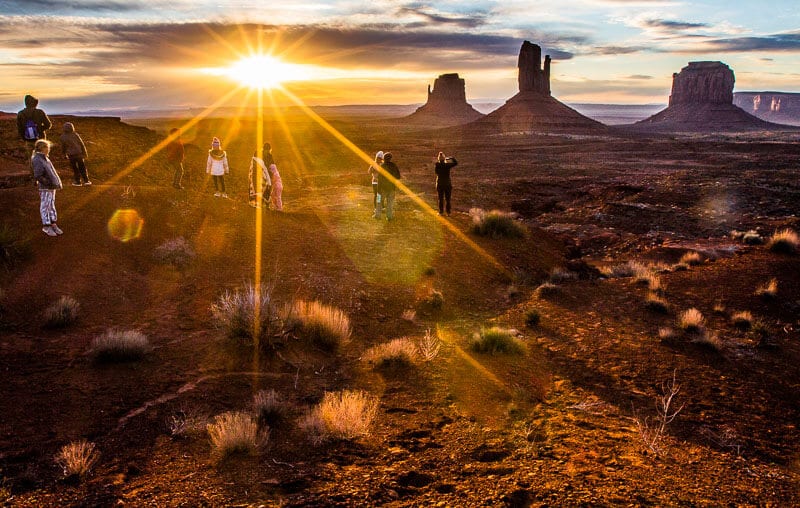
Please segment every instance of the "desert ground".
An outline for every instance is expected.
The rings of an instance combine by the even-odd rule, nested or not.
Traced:
[[[54,116],[53,140],[70,120],[87,143],[91,187],[70,187],[70,171],[56,144],[52,157],[66,186],[56,197],[63,237],[49,238],[40,231],[38,199],[10,118],[0,118],[0,195],[2,264],[0,290],[0,505],[21,506],[797,506],[800,500],[800,257],[734,233],[764,240],[785,227],[800,232],[800,134],[795,132],[641,134],[620,129],[597,135],[531,133],[477,134],[470,130],[406,128],[398,119],[336,117],[325,127],[299,113],[263,123],[284,182],[284,213],[247,206],[247,166],[258,132],[253,119],[203,118],[186,130],[186,189],[173,190],[162,152],[144,157],[179,120],[138,120],[135,126],[115,119]],[[334,349],[314,348],[290,332],[259,342],[231,338],[213,320],[211,308],[222,296],[251,284],[258,265],[276,306],[302,299],[338,308],[350,318],[352,336]],[[251,411],[255,393],[273,389],[282,399],[282,417],[260,427],[269,439],[254,453],[216,456],[206,427],[226,411]],[[363,433],[350,439],[314,440],[298,423],[329,391],[362,390],[376,401],[375,419]],[[392,151],[409,192],[398,197],[395,222],[372,220],[372,197],[366,163],[352,148],[372,157],[377,150]],[[142,359],[105,363],[91,355],[92,340],[110,329],[141,331],[152,346]],[[387,368],[369,360],[369,349],[401,337],[418,344],[428,333],[441,346],[437,356]],[[432,164],[439,150],[456,157],[452,216],[437,217]],[[219,136],[230,158],[229,199],[216,198],[203,168],[212,136]],[[67,476],[54,459],[63,446],[83,439],[94,444],[100,456],[87,474]],[[507,211],[524,230],[522,237],[481,236],[472,231],[476,209]],[[494,326],[510,330],[517,352],[484,354],[471,347],[475,334]],[[45,312],[63,295],[80,303],[76,321],[61,327],[45,326]],[[706,318],[701,331],[681,333],[678,316],[694,307]],[[187,247],[180,262],[157,255],[161,247],[181,237]],[[622,273],[630,260],[646,268],[648,277]],[[753,317],[749,328],[731,319],[745,310]],[[657,403],[673,393],[666,420]],[[647,304],[650,292],[661,298],[662,307]],[[775,278],[775,291],[755,293]]]

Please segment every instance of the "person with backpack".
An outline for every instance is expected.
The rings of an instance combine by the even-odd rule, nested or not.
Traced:
[[[62,182],[48,156],[51,148],[51,143],[44,138],[35,142],[33,155],[31,159],[31,165],[34,177],[39,187],[40,201],[40,214],[42,222],[42,232],[52,237],[63,234],[62,230],[57,226],[57,212],[55,206],[55,191],[63,188]]]
[[[396,181],[401,179],[399,168],[392,160],[393,156],[390,152],[385,152],[383,156],[384,161],[381,165],[382,171],[379,171],[378,178],[378,192],[385,204],[387,222],[394,220],[394,206],[396,191]],[[376,218],[381,219],[380,210],[376,209]]]
[[[36,141],[42,139],[46,139],[46,131],[52,127],[52,123],[43,110],[37,108],[39,100],[29,94],[24,97],[25,108],[21,110],[17,113],[17,125],[19,137],[24,140],[31,151],[34,150]]]
[[[65,122],[63,128],[63,133],[60,138],[62,151],[65,156],[68,160],[73,170],[73,186],[92,185],[88,177],[88,173],[85,164],[85,159],[87,156],[87,151],[84,143],[80,135],[76,132],[73,124],[69,122]]]
[[[451,204],[452,184],[450,176],[451,169],[458,164],[457,160],[453,157],[445,157],[444,152],[439,152],[437,158],[434,169],[436,177],[436,187],[438,198],[438,214],[441,216],[446,212],[449,217],[451,211]]]
[[[206,173],[212,175],[215,189],[214,196],[227,198],[224,175],[229,173],[229,165],[227,155],[225,151],[221,149],[221,141],[215,136],[212,141],[212,147],[208,153]]]

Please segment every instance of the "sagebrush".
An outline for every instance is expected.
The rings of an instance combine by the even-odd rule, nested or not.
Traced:
[[[207,429],[212,445],[212,455],[219,460],[235,454],[251,455],[257,453],[267,441],[268,435],[264,432],[260,432],[256,420],[251,414],[244,412],[226,412],[215,417],[212,423],[207,425]]]
[[[486,236],[494,238],[520,238],[525,236],[526,232],[526,228],[515,220],[515,215],[511,213],[494,210],[487,212],[478,208],[472,208],[469,213],[473,222],[471,229],[472,232],[481,236]]]
[[[300,421],[301,428],[308,434],[310,439],[315,442],[320,442],[331,439],[351,440],[369,434],[372,423],[377,413],[378,403],[376,398],[361,390],[355,391],[345,390],[340,392],[326,392],[321,402],[307,413]]]
[[[317,301],[310,301],[298,300],[285,308],[283,313],[286,327],[294,332],[307,342],[314,346],[327,351],[332,351],[351,338],[351,327],[349,317],[340,309],[323,304]]]
[[[80,304],[74,297],[63,295],[57,301],[47,308],[44,313],[44,325],[51,328],[63,328],[77,321],[80,309]]]
[[[229,337],[256,340],[265,339],[269,344],[282,330],[282,324],[273,302],[271,287],[263,285],[258,288],[251,284],[246,284],[244,288],[232,292],[227,290],[211,307],[212,316],[217,326],[225,330]]]
[[[95,444],[82,439],[81,441],[73,442],[63,446],[55,457],[56,464],[60,466],[65,477],[82,477],[89,473],[99,459],[99,452],[97,452]]]
[[[151,349],[148,339],[143,333],[137,330],[121,330],[111,329],[94,338],[89,353],[98,361],[117,362],[134,361],[143,358]]]
[[[474,335],[472,342],[470,343],[470,347],[474,352],[495,354],[497,353],[518,354],[522,354],[525,348],[514,336],[511,331],[498,327],[492,327],[487,329],[483,329]]]

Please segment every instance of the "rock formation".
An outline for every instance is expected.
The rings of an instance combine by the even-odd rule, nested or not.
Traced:
[[[519,92],[511,98],[502,106],[485,117],[475,122],[470,126],[488,128],[493,131],[535,133],[603,131],[606,127],[602,124],[582,115],[551,96],[550,81],[551,58],[546,54],[542,68],[541,47],[524,40],[520,51],[518,61],[518,76]]]
[[[701,62],[691,62],[678,73],[673,74],[672,90],[667,108],[633,125],[638,129],[670,131],[734,131],[755,130],[781,127],[780,125],[768,123],[750,114],[733,104],[734,72],[725,64],[718,61],[705,61]]]
[[[433,90],[429,84],[426,104],[417,109],[412,115],[408,116],[406,120],[415,123],[425,123],[440,126],[466,124],[479,118],[484,115],[475,109],[466,101],[465,80],[455,73],[441,75],[434,81]]]
[[[800,125],[800,93],[768,92],[734,92],[733,104],[747,112],[763,120],[796,126]]]

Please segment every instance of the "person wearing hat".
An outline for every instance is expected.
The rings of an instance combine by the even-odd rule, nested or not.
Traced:
[[[379,200],[378,187],[378,169],[383,162],[384,152],[382,151],[378,151],[375,156],[374,163],[369,166],[368,171],[371,177],[372,188],[373,192],[373,218],[380,218],[381,213],[378,208],[380,205],[382,208],[382,204]]]
[[[229,166],[226,152],[222,150],[220,141],[217,137],[213,137],[211,148],[208,153],[206,173],[212,175],[215,188],[214,196],[228,198],[225,186],[224,175],[229,173]]]
[[[396,192],[396,181],[401,179],[399,168],[392,160],[393,156],[390,152],[385,152],[383,156],[384,161],[381,165],[382,171],[379,172],[378,179],[378,190],[386,210],[386,216],[388,221],[394,220],[394,204]],[[376,218],[380,219],[380,210],[376,211]]]

